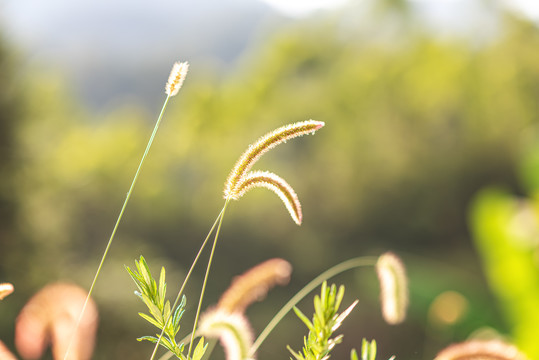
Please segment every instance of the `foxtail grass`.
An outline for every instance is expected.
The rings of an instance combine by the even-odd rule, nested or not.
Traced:
[[[245,273],[237,277],[223,294],[219,300],[217,308],[223,311],[231,313],[243,313],[248,306],[254,302],[260,300],[265,297],[270,288],[276,285],[284,285],[288,283],[292,269],[292,266],[285,260],[276,258],[268,260],[254,267]]]
[[[308,120],[284,126],[277,129],[263,136],[257,141],[249,146],[247,150],[240,157],[230,174],[226,182],[224,192],[225,198],[230,199],[238,199],[240,196],[241,183],[245,178],[245,176],[262,155],[271,149],[288,140],[296,137],[308,134],[312,134],[317,130],[324,126],[324,122]]]
[[[380,297],[383,317],[388,324],[396,325],[404,321],[409,300],[407,280],[405,268],[401,260],[394,253],[388,252],[380,256],[376,264],[376,270],[378,275],[380,286]]]
[[[170,98],[176,95],[184,82],[188,68],[188,62],[176,62],[173,67],[165,87],[165,94],[167,95],[144,152],[142,156],[118,216],[106,246],[94,277],[91,284],[85,301],[77,321],[75,325],[67,348],[64,356],[64,360],[68,359],[69,353],[72,346],[74,333],[76,333],[81,321],[104,263],[128,203],[132,194],[146,158],[149,152],[161,122]]]
[[[198,332],[203,336],[217,338],[219,339],[223,348],[224,348],[227,360],[245,360],[254,358],[249,353],[254,338],[252,330],[248,320],[244,314],[237,312],[232,313],[216,308],[205,312],[201,319]]]
[[[275,174],[267,172],[258,172],[248,173],[256,161],[265,153],[276,146],[290,139],[307,134],[312,134],[317,130],[324,126],[323,122],[308,120],[281,127],[263,136],[257,141],[249,146],[247,150],[242,154],[225,182],[225,203],[215,222],[203,243],[189,271],[188,276],[197,262],[202,251],[215,229],[215,234],[205,273],[190,339],[187,357],[189,358],[198,323],[207,282],[222,223],[226,209],[230,200],[237,200],[250,189],[257,187],[265,187],[275,192],[282,200],[289,211],[293,220],[299,225],[302,220],[301,206],[294,190],[285,181]],[[173,308],[179,300],[188,279],[187,276],[180,288]],[[159,337],[150,359],[153,360],[164,332],[164,329]],[[165,328],[171,317],[165,321]]]

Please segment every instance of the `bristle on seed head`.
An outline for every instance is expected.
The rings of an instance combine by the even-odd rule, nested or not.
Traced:
[[[181,87],[185,79],[189,66],[188,62],[176,62],[173,66],[166,85],[166,94],[171,97],[176,95]]]

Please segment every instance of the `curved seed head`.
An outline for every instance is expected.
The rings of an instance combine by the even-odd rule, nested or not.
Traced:
[[[528,358],[517,349],[514,345],[508,344],[500,340],[471,340],[464,342],[451,345],[443,350],[436,356],[435,360],[527,360]]]
[[[237,187],[237,190],[234,195],[234,199],[239,199],[252,188],[261,187],[267,188],[277,194],[283,202],[290,214],[292,218],[297,225],[301,225],[302,217],[301,205],[297,195],[291,186],[283,179],[273,173],[264,171],[255,171],[248,174],[241,179]]]
[[[253,333],[246,317],[240,313],[231,313],[217,309],[213,309],[205,312],[201,318],[199,328],[197,332],[201,335],[208,337],[218,338],[225,351],[227,360],[244,360],[253,358],[248,354],[253,343]]]
[[[269,290],[276,285],[284,285],[288,283],[291,274],[292,266],[286,260],[275,258],[266,261],[252,268],[243,274],[235,278],[230,286],[221,297],[216,308],[223,311],[232,313],[237,312],[243,313],[250,304],[263,298]]]
[[[15,344],[20,355],[27,359],[35,359],[40,358],[49,342],[52,343],[52,350],[54,359],[63,359],[72,336],[72,332],[78,319],[81,310],[86,299],[87,292],[76,285],[64,283],[55,283],[46,286],[33,296],[23,308],[16,321],[15,338]],[[79,360],[90,359],[92,354],[98,319],[97,307],[90,298],[88,304],[77,331],[73,336],[72,350],[68,359],[75,359]]]
[[[239,186],[243,178],[249,171],[257,160],[266,152],[276,146],[290,139],[307,134],[311,134],[320,128],[324,126],[324,122],[308,120],[307,121],[299,122],[281,127],[263,136],[257,141],[249,146],[247,150],[240,157],[230,174],[225,184],[224,194],[226,199],[232,199],[237,198],[237,193],[239,190]]]
[[[388,252],[380,256],[376,264],[376,269],[380,284],[381,292],[380,296],[382,309],[382,314],[386,322],[393,325],[401,323],[405,318],[409,300],[407,279],[404,264],[394,253]]]

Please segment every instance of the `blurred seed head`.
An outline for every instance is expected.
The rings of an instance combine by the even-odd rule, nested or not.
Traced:
[[[51,344],[54,359],[63,359],[72,336],[73,340],[68,360],[89,360],[93,351],[98,320],[97,306],[90,298],[76,334],[73,334],[74,329],[88,292],[75,285],[66,283],[55,283],[46,286],[33,296],[23,308],[16,321],[15,342],[19,354],[26,359],[37,359],[41,357],[47,345]]]
[[[231,313],[239,312],[242,314],[249,305],[264,298],[269,290],[276,285],[284,285],[288,283],[292,269],[291,265],[283,259],[275,258],[266,261],[252,268],[243,274],[235,278],[230,286],[221,297],[218,303],[217,309]]]
[[[5,345],[1,340],[0,342],[0,360],[17,360],[17,359]]]
[[[435,360],[528,360],[528,358],[523,354],[513,345],[504,342],[500,340],[471,340],[462,343],[454,344],[444,349],[436,356]]]
[[[9,295],[14,291],[14,288],[12,284],[8,283],[0,283],[0,300],[2,300]]]
[[[201,318],[199,328],[197,332],[204,336],[209,337],[218,338],[225,351],[227,360],[246,360],[254,358],[249,355],[250,349],[253,344],[254,338],[251,327],[245,315],[241,313],[231,313],[215,308],[205,312]]]
[[[388,252],[380,256],[376,264],[376,269],[380,284],[381,291],[380,295],[382,311],[382,314],[386,322],[393,325],[398,324],[404,321],[409,301],[408,284],[405,268],[401,260],[394,253]]]

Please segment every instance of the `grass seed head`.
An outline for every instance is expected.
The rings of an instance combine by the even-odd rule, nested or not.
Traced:
[[[393,253],[387,252],[380,256],[376,264],[376,269],[380,284],[381,292],[380,296],[382,309],[382,314],[386,322],[393,325],[401,323],[405,318],[409,300],[408,289],[408,283],[404,266],[401,260]]]
[[[165,88],[166,90],[166,94],[171,97],[176,95],[181,87],[185,79],[188,70],[189,64],[186,62],[176,62],[173,66],[170,74]]]

